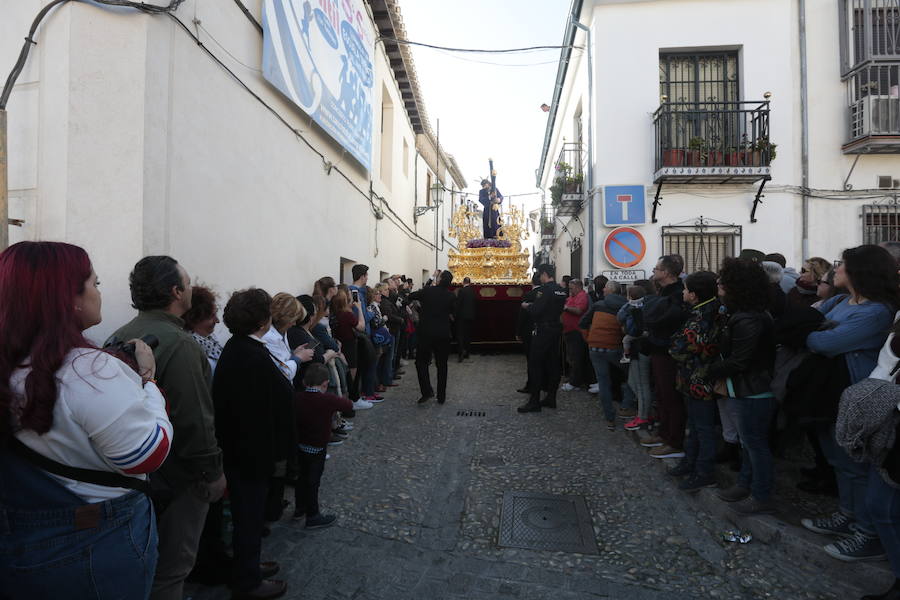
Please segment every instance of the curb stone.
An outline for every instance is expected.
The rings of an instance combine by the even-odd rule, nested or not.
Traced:
[[[707,512],[731,523],[741,530],[750,530],[754,540],[771,546],[791,561],[813,566],[819,569],[839,585],[868,593],[889,587],[895,580],[887,561],[863,562],[846,562],[834,559],[825,553],[822,547],[833,539],[815,534],[781,519],[777,515],[792,512],[788,507],[780,508],[776,515],[739,515],[729,509],[728,504],[720,500],[715,494],[715,489],[707,488],[693,494],[682,494],[697,503]],[[648,460],[659,463],[661,472],[665,473],[667,467],[676,466],[678,459],[654,459],[648,456]],[[651,435],[645,430],[630,432],[636,444]],[[723,480],[721,472],[717,472],[717,479]]]

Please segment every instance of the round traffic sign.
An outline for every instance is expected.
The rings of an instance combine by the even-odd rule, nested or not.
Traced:
[[[622,269],[632,267],[640,263],[646,254],[647,246],[645,239],[637,230],[629,227],[620,227],[611,231],[606,237],[603,248],[606,259],[614,266]]]

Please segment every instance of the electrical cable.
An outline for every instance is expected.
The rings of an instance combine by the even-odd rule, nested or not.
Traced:
[[[233,0],[238,7],[259,32],[261,34],[263,34],[263,28],[262,26],[243,3],[242,0]]]
[[[42,8],[33,21],[25,42],[0,94],[0,111],[5,109],[15,83],[23,69],[32,45],[36,45],[34,38],[37,29],[42,21],[52,9],[71,0],[53,0]],[[163,6],[128,0],[92,0],[98,4],[120,7],[133,8],[149,14],[161,14],[174,12],[185,0],[171,0],[167,5]]]
[[[301,131],[292,125],[276,110],[254,91],[198,38],[182,20],[173,15],[168,15],[179,25],[186,34],[192,38],[199,47],[234,79],[237,83],[272,114],[311,150],[325,162],[326,156],[311,144],[312,143],[303,136]],[[435,245],[424,238],[408,226],[385,200],[384,205],[388,214],[392,215],[391,221],[403,229],[407,236],[434,250]],[[344,178],[357,192],[368,200],[373,211],[375,207],[371,196],[362,189],[345,173],[340,169],[336,167],[331,169]]]
[[[429,48],[454,52],[475,53],[511,53],[528,52],[542,50],[555,50],[567,48],[582,48],[578,46],[570,46],[550,45],[503,49],[482,49],[460,48],[441,46],[401,39],[389,36],[379,36],[376,41],[388,40],[399,44],[426,47]]]

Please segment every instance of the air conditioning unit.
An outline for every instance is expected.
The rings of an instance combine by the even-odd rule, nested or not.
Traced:
[[[868,95],[851,106],[851,135],[853,139],[870,135],[900,134],[900,97],[877,95]]]

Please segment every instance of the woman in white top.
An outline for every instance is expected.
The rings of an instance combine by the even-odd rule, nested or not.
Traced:
[[[262,338],[273,360],[288,380],[293,381],[300,365],[313,359],[314,349],[305,344],[300,345],[292,352],[288,344],[287,333],[288,329],[307,316],[305,310],[297,299],[290,294],[282,292],[277,294],[272,298],[271,307],[272,322],[268,331]]]
[[[149,346],[133,339],[136,371],[119,359],[96,348],[82,333],[102,320],[99,284],[87,253],[80,247],[57,242],[20,242],[0,254],[0,524],[0,589],[11,598],[148,598],[157,560],[155,515],[147,495],[134,490],[146,484],[147,474],[159,468],[168,454],[172,433],[163,397],[153,381],[155,363]]]

